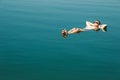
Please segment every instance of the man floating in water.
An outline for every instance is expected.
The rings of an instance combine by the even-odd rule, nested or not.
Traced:
[[[100,29],[104,32],[108,31],[107,30],[107,24],[102,24],[101,26],[101,22],[98,20],[97,20],[93,23],[86,21],[86,27],[82,29],[83,28],[73,28],[68,31],[66,29],[62,30],[62,35],[65,39],[68,35],[69,34],[74,34],[86,31],[90,30],[99,31]]]

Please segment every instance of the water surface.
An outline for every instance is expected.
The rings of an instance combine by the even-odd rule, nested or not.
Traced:
[[[0,80],[120,80],[120,53],[119,55],[120,47],[119,25],[120,17],[120,11],[119,7],[120,1],[118,0],[105,0],[107,1],[101,0],[62,0],[1,0],[0,3]],[[81,27],[81,28],[85,27],[85,21],[90,21],[92,22],[98,19],[102,21],[100,22],[108,24],[108,30],[105,34],[101,31],[98,32],[90,31],[74,35],[70,35],[66,40],[61,37],[61,30],[65,28],[68,30],[74,27]]]

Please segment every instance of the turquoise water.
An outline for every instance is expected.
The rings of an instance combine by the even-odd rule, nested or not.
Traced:
[[[120,80],[120,38],[119,34],[120,34],[119,30],[120,28],[119,24],[120,18],[120,1],[118,0],[61,0],[0,0],[0,80]],[[84,27],[86,20],[92,22],[98,18],[103,23],[108,24],[108,30],[105,34],[101,31],[98,32],[90,31],[74,35],[70,35],[67,39],[62,38],[61,33],[62,29],[66,28],[67,30],[76,26],[79,27]]]

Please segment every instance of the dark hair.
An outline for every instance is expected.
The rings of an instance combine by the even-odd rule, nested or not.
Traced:
[[[97,20],[93,23],[98,23],[100,25],[101,24],[100,20]]]

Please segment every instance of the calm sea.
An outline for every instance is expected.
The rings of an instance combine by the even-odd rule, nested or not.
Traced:
[[[120,80],[120,8],[120,0],[0,0],[0,80]],[[61,30],[65,28],[68,30],[74,27],[78,27],[82,28],[85,27],[85,22],[90,21],[92,22],[99,19],[104,25],[104,23],[108,24],[108,31],[104,33],[101,31],[97,32],[91,31],[80,33],[81,34],[69,35],[65,40],[61,35]]]

